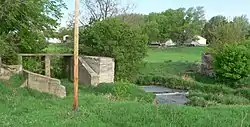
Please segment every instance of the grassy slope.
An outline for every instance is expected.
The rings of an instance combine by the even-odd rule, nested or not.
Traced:
[[[15,88],[20,82],[20,78],[16,78],[6,85],[1,82],[0,85],[0,126],[14,126],[18,127],[35,126],[49,126],[47,127],[62,126],[101,127],[156,127],[154,126],[164,127],[168,126],[175,127],[173,126],[179,127],[183,126],[190,127],[220,127],[241,126],[241,124],[245,127],[250,126],[250,115],[245,115],[250,112],[250,106],[246,107],[236,106],[232,107],[226,106],[203,108],[199,108],[183,106],[169,105],[157,105],[134,102],[135,101],[110,101],[104,98],[103,96],[89,93],[84,88],[80,87],[79,96],[79,111],[76,115],[71,112],[72,106],[72,99],[73,97],[71,93],[64,99],[59,99],[48,95],[25,89],[20,88],[16,89]],[[72,90],[72,84],[66,84]]]
[[[200,61],[201,55],[204,52],[205,48],[203,47],[182,47],[180,48],[176,48],[158,49],[150,49],[148,53],[148,57],[145,59],[147,62],[156,63],[163,63],[161,62],[172,60],[170,61],[176,62],[180,61],[184,62],[186,61],[191,62]]]
[[[145,58],[146,64],[143,68],[140,69],[140,73],[146,74],[150,74],[148,73],[159,75],[159,74],[164,75],[169,74],[180,75],[187,71],[186,70],[190,69],[190,67],[193,63],[197,61],[201,61],[201,54],[205,51],[205,47],[180,47],[182,48],[178,48],[158,49],[150,49],[148,53],[148,56]]]

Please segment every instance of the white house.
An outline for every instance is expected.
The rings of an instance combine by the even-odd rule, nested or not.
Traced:
[[[187,40],[186,44],[192,45],[195,46],[206,46],[207,45],[206,40],[206,39],[200,36],[196,35],[195,38],[197,40],[190,40],[192,39]]]
[[[56,38],[46,38],[46,41],[49,43],[61,43],[61,40]]]
[[[166,44],[164,45],[169,46],[176,46],[176,43],[175,43],[170,39],[164,43]]]

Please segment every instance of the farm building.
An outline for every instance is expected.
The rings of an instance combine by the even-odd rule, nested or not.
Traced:
[[[195,37],[195,41],[194,39],[190,39],[185,42],[186,45],[199,46],[206,46],[207,45],[206,40],[206,39],[200,36],[196,35]]]
[[[175,43],[170,39],[163,44],[166,46],[176,46],[176,43]]]

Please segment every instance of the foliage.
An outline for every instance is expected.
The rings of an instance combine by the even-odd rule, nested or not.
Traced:
[[[214,57],[214,61],[213,66],[217,76],[218,76],[221,78],[232,80],[238,80],[249,76],[250,72],[250,55],[248,50],[244,45],[240,45],[232,44],[230,45],[225,45],[222,49],[222,50],[215,53]]]
[[[65,68],[67,63],[64,62],[66,62],[64,58],[62,57],[57,56],[53,56],[52,58],[51,56],[51,76],[57,78],[61,79],[62,78],[66,78],[67,74],[64,73],[66,73],[65,70],[67,68]],[[59,44],[51,44],[46,48],[42,51],[44,52],[47,53],[57,53],[61,54],[66,53],[66,54],[68,53],[72,53],[73,51],[73,46],[69,43],[61,43]]]
[[[8,40],[5,38],[9,37],[5,35],[7,34],[2,34],[4,35],[0,35],[0,57],[1,57],[3,62],[6,64],[14,64],[18,63],[16,62],[18,58],[17,57],[17,53],[16,55],[15,49],[14,47],[8,44]]]
[[[191,39],[196,35],[198,35],[202,32],[200,28],[202,28],[205,22],[204,13],[203,7],[197,6],[199,7],[193,8],[194,7],[186,9],[184,8],[173,9],[169,9],[160,13],[150,13],[146,21],[146,25],[148,29],[149,40],[163,42],[168,40],[169,39],[174,40],[172,41],[178,44],[182,45],[186,40]],[[151,35],[151,33],[157,34],[159,36],[153,35]]]
[[[60,0],[25,0],[27,1],[19,0],[12,1],[8,0],[2,0],[0,7],[0,20],[1,24],[0,29],[0,36],[5,36],[6,44],[4,48],[12,47],[12,50],[6,52],[5,54],[12,55],[10,56],[5,55],[6,59],[11,62],[15,60],[11,60],[15,53],[37,53],[41,51],[46,45],[45,38],[53,36],[53,33],[58,25],[57,20],[62,17],[61,9],[65,7],[64,3]]]
[[[138,70],[138,67],[146,55],[147,51],[147,36],[143,34],[141,30],[136,27],[133,27],[125,23],[118,19],[113,18],[109,19],[97,22],[92,25],[81,31],[80,36],[80,54],[99,56],[111,57],[115,59],[116,79],[120,79],[131,80],[134,76]]]
[[[22,61],[23,61],[23,68],[27,70],[31,71],[35,73],[42,74],[44,74],[44,66],[45,64],[41,57],[24,57]]]
[[[226,17],[219,15],[211,18],[205,25],[202,31],[202,35],[206,38],[208,43],[212,45],[210,46],[212,49],[213,50],[220,50],[220,47],[223,47],[224,43],[225,44],[237,43],[245,39],[247,34],[247,27],[249,24],[246,17],[243,16],[239,17],[234,17],[234,19],[233,21],[229,21]]]

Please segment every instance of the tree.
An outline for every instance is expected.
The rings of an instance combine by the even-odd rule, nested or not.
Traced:
[[[240,27],[241,28],[243,36],[245,36],[246,39],[247,37],[249,33],[248,34],[250,25],[249,22],[249,20],[246,15],[241,15],[243,16],[238,16],[234,17],[233,22],[237,24],[239,28]]]
[[[214,61],[213,66],[215,73],[216,71],[216,76],[217,76],[222,79],[226,79],[232,81],[236,81],[249,76],[250,72],[250,54],[248,48],[241,44],[225,44],[221,50],[215,53]]]
[[[106,19],[106,18],[116,16],[120,14],[124,14],[131,10],[133,6],[134,5],[129,4],[125,4],[120,0],[82,0],[83,9],[84,8],[86,8],[86,14],[90,14],[88,18],[87,19],[90,24],[96,21],[98,21]],[[84,19],[82,20],[86,20],[86,15],[84,15]],[[83,24],[83,21],[82,22]]]
[[[202,30],[202,36],[206,38],[208,43],[216,43],[216,38],[217,40],[218,36],[216,36],[216,30],[217,28],[222,26],[228,23],[228,19],[227,21],[226,17],[219,15],[217,16],[212,17],[208,22],[207,22]]]
[[[157,22],[153,21],[146,23],[144,27],[144,31],[145,31],[149,39],[149,42],[159,41],[159,35],[160,33],[159,28],[159,24]]]
[[[1,24],[0,29],[0,35],[5,36],[4,39],[9,47],[13,47],[16,52],[22,52],[26,53],[39,52],[46,46],[45,37],[50,37],[55,32],[55,28],[58,26],[57,19],[62,17],[61,9],[65,6],[62,0],[17,0],[13,1],[9,0],[2,0],[0,3],[0,20]]]
[[[183,37],[183,41],[190,39],[194,39],[194,36],[197,35],[201,35],[202,31],[202,29],[204,26],[206,21],[205,16],[205,14],[204,7],[200,6],[195,7],[197,8],[190,7],[192,8],[187,9],[186,13],[184,26],[185,28]]]
[[[159,13],[151,13],[147,16],[146,20],[146,24],[150,25],[150,26],[154,25],[154,28],[152,32],[156,31],[158,35],[157,37],[159,42],[164,42],[169,39],[173,40],[175,42],[180,45],[182,45],[185,41],[189,39],[193,39],[195,35],[200,35],[206,20],[205,19],[204,8],[200,6],[194,8],[194,7],[187,9],[183,8],[173,9],[169,9],[163,12]]]
[[[210,49],[215,50],[221,50],[222,47],[223,49],[223,45],[227,44],[238,43],[244,40],[246,36],[247,32],[247,26],[246,28],[244,17],[242,20],[242,17],[235,17],[233,21],[229,21],[223,16],[214,16],[216,17],[212,17],[209,21],[204,27],[202,33],[203,31],[203,35],[207,40],[210,44]]]
[[[109,18],[102,21],[96,22],[91,25],[80,31],[80,54],[90,55],[110,57],[115,58],[115,63],[116,61],[115,67],[116,79],[132,80],[135,76],[141,63],[146,55],[147,51],[147,44],[148,40],[146,35],[142,31],[142,30],[137,27],[132,26],[129,24],[125,23],[119,19],[115,18]]]

